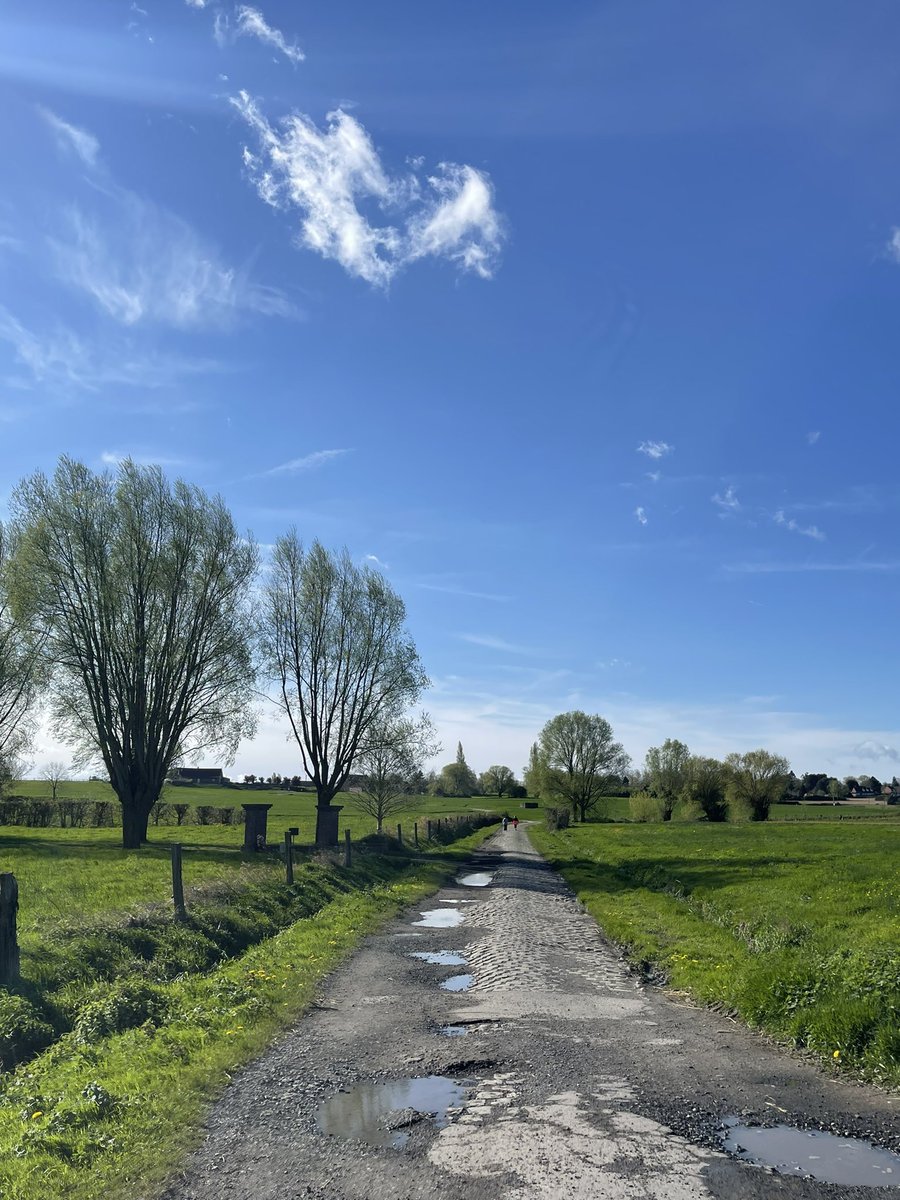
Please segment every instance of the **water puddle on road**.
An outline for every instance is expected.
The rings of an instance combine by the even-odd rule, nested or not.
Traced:
[[[457,882],[460,886],[469,887],[486,887],[492,882],[493,876],[493,872],[476,872],[457,877]]]
[[[416,926],[421,926],[431,928],[452,928],[461,924],[464,919],[463,914],[454,908],[442,908],[421,912],[421,920],[412,923]]]
[[[768,1128],[742,1125],[733,1117],[725,1122],[723,1137],[724,1149],[753,1164],[770,1166],[780,1173],[798,1176],[810,1176],[820,1181],[848,1186],[900,1187],[900,1155],[877,1148],[862,1140],[842,1137],[815,1130],[805,1130],[783,1125]]]
[[[443,950],[436,952],[411,952],[409,956],[426,962],[433,965],[444,966],[459,966],[466,965],[468,961],[466,957],[457,953]]]
[[[475,977],[471,974],[461,974],[448,978],[440,983],[441,989],[452,992],[459,992],[468,990],[472,985]]]
[[[440,1027],[438,1031],[440,1035],[453,1038],[466,1036],[470,1031],[469,1027],[465,1025],[451,1024],[447,1024]]]
[[[447,1109],[461,1105],[465,1098],[465,1088],[448,1077],[428,1076],[395,1081],[361,1083],[350,1091],[338,1093],[320,1105],[316,1112],[317,1127],[324,1134],[363,1141],[374,1146],[403,1148],[409,1139],[411,1127],[424,1119],[430,1120],[438,1130],[448,1125]]]

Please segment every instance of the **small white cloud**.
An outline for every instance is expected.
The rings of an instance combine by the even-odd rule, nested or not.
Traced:
[[[815,445],[819,440],[821,436],[821,431],[811,431],[806,434],[807,441],[809,445]]]
[[[87,166],[96,167],[100,148],[98,139],[87,131],[67,122],[45,107],[39,106],[38,112],[56,135],[58,144],[64,151],[73,151]]]
[[[190,461],[186,459],[157,454],[114,451],[103,451],[100,456],[101,462],[105,465],[117,467],[128,459],[139,465],[154,465],[162,467],[185,467],[191,465]]]
[[[645,510],[642,506],[638,506],[634,511],[634,515],[638,522],[643,526],[649,522]]]
[[[446,257],[486,279],[492,276],[502,239],[501,221],[493,205],[493,189],[487,177],[472,167],[453,164],[440,164],[440,175],[430,177],[428,181],[438,196],[435,202],[410,222],[408,229],[409,245],[406,256],[412,261],[427,255]]]
[[[657,460],[673,452],[674,448],[673,446],[663,441],[644,440],[637,448],[637,452],[642,453],[655,460]]]
[[[503,639],[489,635],[463,633],[457,635],[459,639],[473,645],[509,653],[520,654],[529,654],[533,652],[530,648],[511,643]]]
[[[235,36],[252,36],[276,49],[296,65],[305,59],[305,55],[300,48],[287,42],[282,33],[269,25],[260,11],[250,6],[242,5],[237,9],[235,28]]]
[[[820,541],[826,540],[826,534],[815,525],[811,525],[806,527],[801,526],[794,518],[787,518],[783,510],[780,510],[775,513],[774,518],[775,523],[780,525],[792,532]]]
[[[313,452],[305,456],[290,460],[260,473],[264,476],[272,476],[284,474],[295,474],[300,473],[318,468],[335,459],[352,452],[348,449],[331,449]]]
[[[185,0],[185,3],[190,7],[197,9],[202,9],[207,6],[208,0]]]
[[[224,48],[228,44],[229,36],[229,28],[230,24],[227,16],[220,11],[214,13],[213,28],[213,39],[220,48]]]
[[[365,554],[363,559],[364,563],[369,564],[375,568],[386,571],[390,569],[389,564],[381,560],[374,554]]]
[[[613,658],[605,661],[598,661],[597,668],[603,670],[610,670],[630,668],[632,664],[629,660],[625,660],[617,658]]]
[[[733,486],[729,486],[723,494],[717,493],[711,497],[713,503],[714,503],[726,512],[739,510],[741,506],[736,494]]]
[[[887,254],[895,263],[900,263],[900,227],[894,227],[891,232],[891,236],[886,247]]]
[[[893,746],[871,739],[867,739],[852,747],[849,752],[853,756],[863,759],[886,759],[896,763],[900,762],[900,752]]]
[[[646,477],[654,483],[658,483],[662,477],[662,472],[658,471],[647,472]]]
[[[426,256],[443,257],[486,279],[495,269],[503,234],[501,218],[493,206],[493,192],[487,176],[471,167],[446,162],[429,180],[430,192],[424,191],[415,174],[393,179],[383,165],[367,129],[352,115],[340,108],[328,114],[326,129],[319,129],[309,117],[294,112],[274,128],[245,91],[231,101],[257,136],[259,152],[244,148],[244,166],[261,199],[274,208],[300,212],[300,240],[305,247],[340,264],[350,274],[375,285],[387,286],[401,268]],[[377,207],[397,221],[377,224],[362,209],[363,205]]]

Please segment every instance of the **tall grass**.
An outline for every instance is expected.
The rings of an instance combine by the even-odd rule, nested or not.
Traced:
[[[660,969],[671,984],[819,1055],[837,1068],[848,1068],[883,1083],[900,1084],[900,825],[852,822],[755,825],[587,825],[557,833],[536,829],[533,841],[560,870],[609,937],[626,946],[632,958]]]

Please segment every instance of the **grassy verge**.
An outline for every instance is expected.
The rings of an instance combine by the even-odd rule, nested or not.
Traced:
[[[321,978],[386,918],[431,892],[456,870],[471,849],[492,831],[489,827],[413,861],[408,855],[360,857],[349,891],[345,874],[337,868],[312,868],[341,877],[331,898],[313,914],[295,921],[274,936],[209,970],[147,983],[123,999],[116,991],[81,1010],[81,1019],[47,1051],[5,1076],[0,1084],[0,1194],[7,1200],[96,1200],[96,1196],[127,1197],[146,1193],[196,1140],[208,1105],[235,1069],[260,1052],[273,1035],[307,1007]],[[298,893],[321,886],[323,878],[303,875],[294,886]]]
[[[626,947],[633,960],[657,967],[672,986],[704,1003],[719,1006],[793,1044],[811,1050],[833,1065],[890,1086],[900,1086],[900,880],[896,870],[900,828],[859,822],[844,825],[804,822],[802,827],[787,825],[584,826],[553,834],[537,826],[531,834],[536,846],[558,868],[609,937]]]

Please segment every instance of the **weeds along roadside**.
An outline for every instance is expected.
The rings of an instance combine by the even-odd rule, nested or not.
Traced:
[[[130,941],[122,958],[113,951],[109,967],[132,965],[94,988],[77,973],[51,991],[60,1014],[68,1010],[70,1027],[47,1048],[0,1078],[0,1194],[7,1200],[95,1200],[97,1195],[146,1197],[196,1139],[208,1104],[236,1069],[262,1050],[274,1034],[307,1007],[320,980],[386,918],[437,889],[493,830],[484,826],[446,846],[433,847],[414,857],[408,853],[360,855],[352,870],[312,863],[297,866],[294,887],[267,885],[249,889],[255,896],[215,902],[184,926],[168,925],[182,933],[160,940],[165,967],[153,976],[152,959],[140,959]],[[218,920],[225,938],[245,937],[271,919],[270,932],[233,956],[211,936]],[[173,973],[179,943],[184,954],[182,972]],[[99,946],[108,950],[107,931],[99,931]]]
[[[587,826],[554,834],[539,827],[529,831],[536,846],[561,873],[609,938],[623,947],[629,958],[700,1002],[731,1013],[778,1038],[815,1055],[826,1065],[895,1089],[900,1085],[900,884],[892,861],[898,847],[873,830],[877,843],[863,829],[768,826],[721,827]]]

